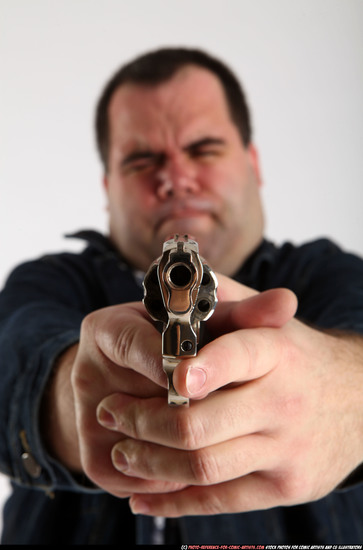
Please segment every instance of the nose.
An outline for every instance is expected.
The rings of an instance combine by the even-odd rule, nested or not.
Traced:
[[[186,159],[175,158],[169,159],[167,161],[160,170],[157,175],[157,194],[161,200],[165,200],[169,198],[180,198],[197,193],[199,189],[199,185],[197,181],[195,171]]]

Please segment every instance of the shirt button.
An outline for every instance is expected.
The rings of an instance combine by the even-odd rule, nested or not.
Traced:
[[[24,452],[21,457],[22,459],[23,465],[25,469],[30,476],[35,479],[39,477],[41,474],[41,467],[36,461],[31,453],[25,452]]]

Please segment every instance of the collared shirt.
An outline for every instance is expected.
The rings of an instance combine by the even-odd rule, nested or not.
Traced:
[[[143,516],[133,517],[125,499],[118,499],[96,488],[85,478],[75,476],[49,455],[43,445],[39,424],[39,415],[41,398],[57,357],[79,339],[80,325],[86,315],[98,308],[142,299],[143,293],[139,280],[107,238],[95,232],[83,231],[75,235],[90,242],[81,254],[66,253],[50,255],[19,266],[10,276],[0,296],[0,470],[12,478],[13,492],[5,507],[3,543],[16,544],[102,544],[131,543],[150,544],[154,520]],[[260,291],[270,288],[287,287],[295,292],[299,300],[297,317],[318,327],[338,329],[363,333],[363,261],[354,255],[343,253],[333,242],[323,239],[300,246],[287,243],[279,247],[265,240],[235,275],[237,280]],[[343,490],[335,491],[320,501],[299,506],[238,514],[224,514],[213,517],[185,517],[173,522],[183,544],[253,544],[257,542],[283,544],[302,542],[329,544],[363,541],[363,488],[359,483]]]

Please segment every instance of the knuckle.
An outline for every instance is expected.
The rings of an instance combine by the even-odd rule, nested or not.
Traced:
[[[304,501],[308,496],[309,481],[302,471],[291,471],[287,472],[285,471],[283,476],[277,480],[276,487],[282,502],[287,505],[295,505]]]
[[[84,317],[81,323],[81,334],[86,334],[93,331],[94,325],[94,319],[96,315],[96,312],[92,312],[90,313]]]
[[[141,473],[143,478],[152,480],[155,479],[155,469],[153,463],[149,460],[145,460],[145,455],[135,454],[130,462],[130,464],[132,471]]]
[[[82,376],[80,372],[79,363],[72,370],[71,375],[71,383],[75,398],[80,394],[87,394],[91,386],[87,376]]]
[[[135,332],[133,324],[124,324],[122,329],[117,335],[114,345],[114,355],[116,360],[118,364],[126,366],[131,364],[131,357],[135,336]]]
[[[200,448],[203,444],[205,437],[205,430],[202,423],[197,416],[193,416],[187,411],[184,410],[175,415],[175,420],[173,424],[173,431],[175,435],[176,441],[181,448],[187,450],[194,450]]]
[[[288,503],[294,504],[299,502],[303,499],[303,495],[305,491],[305,481],[303,477],[300,477],[293,475],[287,478],[284,483],[282,490],[284,498]]]
[[[100,486],[102,486],[107,481],[109,474],[109,468],[105,465],[109,462],[105,460],[100,460],[95,457],[92,452],[83,452],[81,456],[82,468],[85,474],[91,481]]]
[[[257,349],[242,330],[236,333],[239,340],[240,352],[242,358],[243,356],[243,376],[247,379],[253,378],[254,376],[255,365],[257,361]]]
[[[199,508],[204,515],[210,516],[219,514],[224,513],[227,508],[226,503],[223,502],[218,495],[214,494],[213,491],[207,491],[202,493],[198,500],[199,500]]]
[[[218,482],[219,476],[219,468],[216,461],[215,457],[206,450],[198,450],[189,454],[189,463],[192,476],[194,482],[198,485],[210,485]]]
[[[136,406],[128,406],[126,415],[122,410],[118,416],[118,422],[119,430],[135,440],[140,440],[143,438],[143,434],[147,428],[146,424],[145,417],[140,410],[138,411],[136,410]]]
[[[83,402],[85,398],[86,400],[90,394],[91,396],[94,386],[94,379],[90,376],[88,367],[87,363],[81,360],[76,358],[71,370],[70,377],[70,381],[72,389],[74,401],[77,405],[78,413],[79,415],[81,410],[83,410]]]
[[[83,338],[85,342],[89,341],[93,342],[100,353],[118,365],[129,366],[134,352],[135,340],[137,336],[136,332],[135,320],[128,315],[127,308],[123,306],[110,306],[91,313],[84,318],[81,329],[81,338],[83,330]]]
[[[127,439],[123,444],[124,449],[126,452],[128,459],[130,468],[132,472],[142,472],[143,478],[150,479],[155,477],[155,466],[154,461],[150,459],[153,449],[152,445],[146,444],[140,445],[139,442],[131,439]]]

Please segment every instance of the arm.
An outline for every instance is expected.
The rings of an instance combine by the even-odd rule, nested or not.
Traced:
[[[177,390],[193,398],[192,407],[171,414],[166,402],[166,380],[161,368],[160,336],[151,324],[141,304],[127,304],[97,311],[85,317],[77,353],[64,370],[62,361],[53,381],[61,386],[71,383],[75,398],[76,419],[72,429],[77,431],[80,453],[74,457],[60,456],[62,449],[54,447],[54,453],[71,468],[80,469],[97,485],[118,496],[132,495],[131,504],[137,512],[147,505],[150,513],[173,515],[235,511],[312,499],[335,487],[361,460],[361,418],[357,410],[357,392],[360,398],[360,349],[341,338],[310,329],[292,318],[296,308],[296,300],[291,292],[278,290],[259,294],[220,276],[219,308],[209,323],[216,339],[203,349],[197,358],[180,363],[173,376]],[[49,337],[53,330],[52,318],[56,319],[53,337],[46,341],[59,344],[60,309],[44,321],[43,330]],[[205,378],[204,387],[198,391],[187,386],[187,375],[191,366],[198,367],[199,378]],[[341,458],[328,481],[322,474],[336,462],[336,455]],[[73,417],[57,414],[49,416],[50,421]],[[305,446],[312,454],[293,452]],[[61,341],[64,351],[72,342],[65,344],[63,331]],[[319,467],[313,479],[314,467],[317,455]],[[120,449],[129,465],[120,462]],[[344,396],[336,405],[337,390]],[[302,479],[304,486],[300,493],[297,481]],[[55,410],[62,411],[65,404],[58,403]],[[66,425],[59,428],[65,436],[68,429]],[[261,502],[254,501],[252,495],[260,496]],[[31,444],[37,440],[37,434],[31,436]],[[31,408],[24,406],[24,417]]]
[[[0,364],[2,380],[1,389],[0,462],[1,470],[22,485],[42,488],[49,492],[55,488],[65,488],[79,491],[92,490],[83,474],[88,475],[94,483],[107,490],[109,484],[107,475],[98,476],[100,464],[97,458],[110,454],[109,432],[97,424],[95,434],[90,428],[95,422],[97,405],[105,396],[118,390],[137,396],[166,395],[166,380],[161,368],[160,349],[160,335],[152,325],[141,303],[108,307],[86,315],[93,305],[84,278],[72,280],[72,275],[85,274],[85,269],[62,264],[57,257],[56,262],[41,261],[22,266],[13,273],[0,297]],[[37,466],[30,472],[21,458],[25,451]],[[108,457],[102,464],[110,468],[111,480],[115,472]],[[125,494],[125,488],[116,484],[117,494]],[[93,456],[95,456],[98,470],[93,473]],[[117,270],[117,280],[122,286],[122,278]]]
[[[47,454],[42,442],[42,436],[39,428],[40,400],[48,379],[51,375],[54,363],[61,354],[79,340],[79,329],[83,314],[69,287],[65,289],[61,279],[49,262],[34,262],[21,266],[13,272],[0,296],[0,367],[2,383],[0,387],[1,418],[0,429],[0,463],[2,471],[21,485],[40,487],[49,490],[56,486],[71,485],[73,481],[66,471],[52,460]],[[22,457],[25,452],[31,455],[37,469],[30,471]],[[70,303],[66,302],[67,295]]]
[[[0,387],[0,469],[21,485],[42,488],[48,492],[56,488],[65,488],[80,491],[89,490],[89,483],[77,475],[82,470],[78,454],[78,438],[73,414],[74,408],[70,377],[80,338],[80,329],[83,319],[104,300],[103,290],[97,288],[97,277],[92,270],[92,262],[75,255],[61,255],[22,265],[13,272],[0,296],[0,370],[2,383]],[[115,276],[122,296],[123,275],[119,270],[115,261]],[[36,466],[31,472],[22,457],[25,452]],[[130,283],[130,278],[126,278],[127,296],[134,292]],[[96,261],[97,270],[100,263]]]

